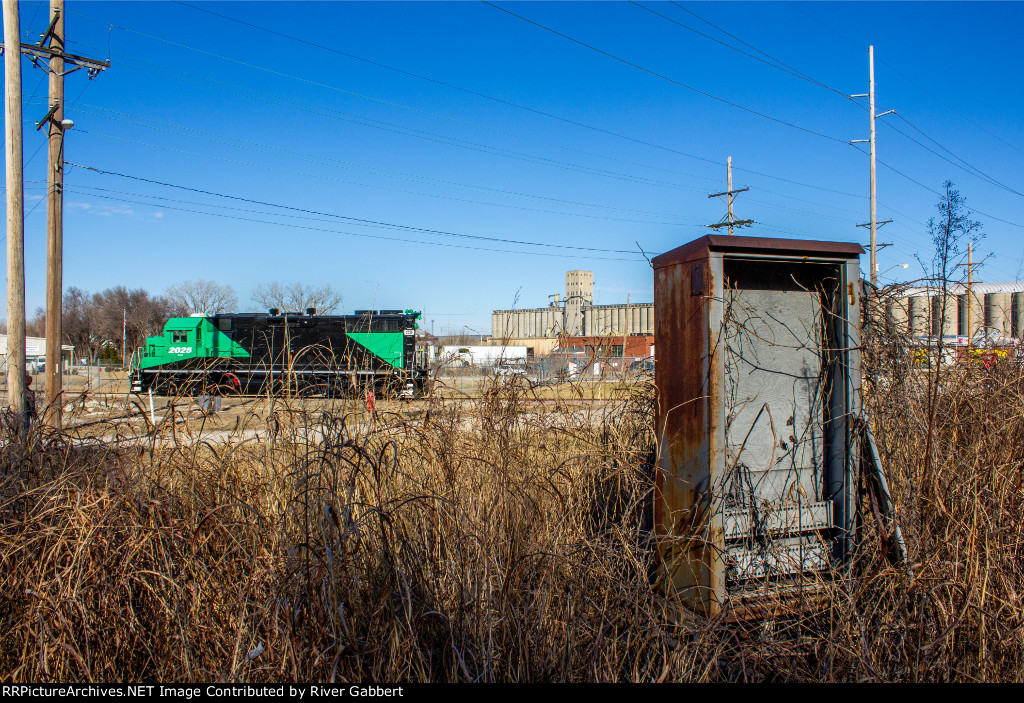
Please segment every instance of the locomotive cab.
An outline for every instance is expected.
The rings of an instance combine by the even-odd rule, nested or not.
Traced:
[[[144,367],[159,363],[164,364],[178,360],[192,358],[200,356],[203,336],[200,328],[204,318],[196,317],[187,318],[172,318],[166,323],[163,335],[148,337],[138,359],[138,365]]]

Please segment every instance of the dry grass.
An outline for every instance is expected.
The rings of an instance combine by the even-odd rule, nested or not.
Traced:
[[[238,423],[266,432],[244,442],[144,441],[120,449],[35,431],[26,442],[12,438],[0,450],[0,680],[219,680],[616,681],[777,680],[1024,680],[1020,592],[1024,593],[1021,547],[1024,524],[1024,406],[1020,368],[967,369],[943,381],[935,410],[937,440],[927,474],[924,461],[929,399],[924,375],[905,372],[901,355],[869,339],[871,362],[866,396],[910,551],[912,576],[880,559],[871,521],[852,578],[828,592],[823,609],[740,624],[687,618],[675,601],[652,588],[653,546],[650,517],[653,388],[637,383],[614,404],[578,403],[548,393],[542,400],[522,382],[495,384],[474,400],[437,396],[414,418],[386,411],[369,423],[355,413],[279,403]]]

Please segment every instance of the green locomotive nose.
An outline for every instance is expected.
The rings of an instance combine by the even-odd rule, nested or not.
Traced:
[[[249,352],[217,327],[210,318],[202,315],[184,318],[171,318],[166,324],[162,335],[147,338],[145,346],[138,362],[138,367],[142,369],[160,366],[185,359],[210,357],[249,358]]]

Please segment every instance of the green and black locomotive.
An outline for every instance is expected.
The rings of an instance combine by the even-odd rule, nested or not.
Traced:
[[[254,393],[280,392],[330,396],[370,390],[404,396],[421,394],[428,372],[416,364],[415,331],[420,313],[410,310],[355,311],[354,315],[316,315],[312,307],[304,313],[283,312],[219,314],[172,318],[165,325],[163,335],[147,338],[145,346],[134,353],[131,360],[132,391],[176,394],[225,392]]]

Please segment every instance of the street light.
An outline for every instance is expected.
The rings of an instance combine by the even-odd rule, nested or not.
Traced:
[[[903,263],[904,264],[899,264],[892,266],[888,268],[884,271],[878,274],[878,278],[884,275],[890,271],[896,268],[900,268],[905,269],[909,268],[909,264]],[[878,270],[879,266],[876,262],[876,273]]]

